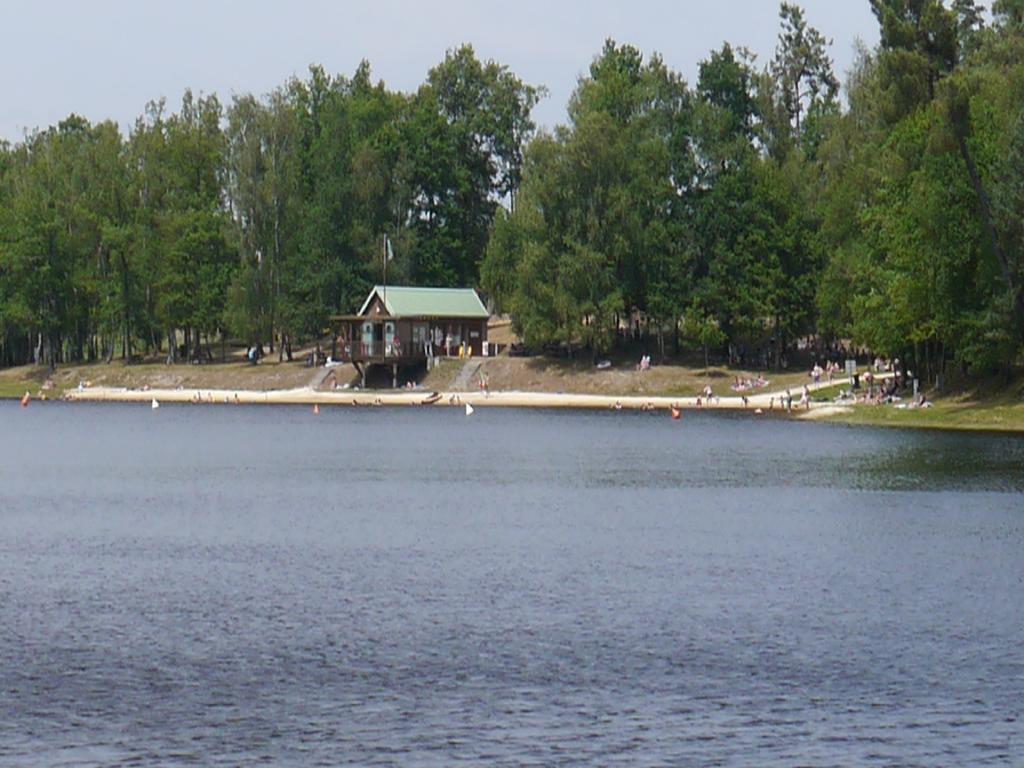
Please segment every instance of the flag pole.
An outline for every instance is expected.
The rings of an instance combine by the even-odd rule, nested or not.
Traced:
[[[382,260],[383,264],[382,271],[383,293],[383,300],[386,310],[386,290],[387,282],[386,278],[387,262],[387,236],[384,232],[382,240]]]

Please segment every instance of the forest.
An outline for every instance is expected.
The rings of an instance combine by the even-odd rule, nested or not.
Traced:
[[[469,44],[449,52],[413,94],[390,91],[365,62],[350,76],[329,75],[319,65],[264,96],[238,95],[229,102],[186,90],[176,112],[162,99],[150,103],[128,132],[75,115],[0,148],[0,366],[163,357],[170,363],[216,357],[226,344],[267,345],[280,356],[328,331],[331,314],[353,311],[380,276],[385,235],[394,249],[387,280],[395,284],[478,287],[495,312],[508,313],[526,347],[604,356],[639,326],[661,359],[687,349],[720,356],[737,349],[764,350],[764,365],[779,366],[796,340],[809,337],[912,360],[930,381],[951,366],[971,376],[1011,370],[1024,349],[1024,0],[997,0],[989,10],[970,0],[866,0],[879,21],[880,41],[873,50],[862,46],[842,87],[828,52],[830,43],[796,4],[781,3],[776,51],[764,64],[740,45],[724,44],[701,61],[692,85],[655,55],[609,39],[579,80],[562,125],[539,131],[530,116],[545,88],[525,83],[500,62],[480,61]]]

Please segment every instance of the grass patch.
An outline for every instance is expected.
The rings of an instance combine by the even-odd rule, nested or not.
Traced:
[[[881,426],[961,430],[1024,432],[1024,374],[1008,381],[1004,378],[984,380],[973,384],[970,388],[933,398],[930,408],[897,408],[892,405],[856,405],[847,412],[833,418],[846,423]],[[910,403],[909,397],[903,402]]]
[[[319,369],[306,368],[302,362],[278,362],[265,359],[255,366],[239,362],[193,365],[186,364],[168,365],[153,362],[129,365],[121,361],[59,366],[49,376],[46,367],[28,366],[0,370],[0,397],[21,397],[27,389],[35,398],[49,377],[53,386],[47,393],[49,398],[60,397],[65,391],[75,389],[81,381],[90,386],[136,388],[148,387],[155,388],[267,390],[295,388],[307,385]]]
[[[998,431],[1024,432],[1024,405],[988,405],[980,403],[970,406],[941,403],[926,409],[898,409],[892,406],[881,406],[859,405],[833,418],[844,423],[875,426],[904,427],[958,430]]]
[[[457,359],[442,359],[438,358],[433,368],[424,376],[421,382],[423,388],[434,391],[442,391],[450,389],[455,379],[461,371],[463,366],[466,361]],[[474,377],[473,385],[475,386],[477,382]]]

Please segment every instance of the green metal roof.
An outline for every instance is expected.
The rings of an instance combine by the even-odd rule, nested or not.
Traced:
[[[468,318],[488,318],[489,314],[475,290],[470,288],[460,289],[445,288],[386,286],[375,286],[359,311],[360,316],[366,312],[375,295],[381,296],[387,311],[392,317],[415,316],[463,317]]]

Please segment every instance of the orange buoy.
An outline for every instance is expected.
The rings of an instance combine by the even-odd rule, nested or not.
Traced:
[[[319,415],[320,412],[319,405],[314,403],[313,412],[315,415]]]
[[[23,408],[28,406],[31,398],[30,394],[27,390],[21,399],[20,403]]]
[[[681,410],[675,407],[670,408],[671,416],[672,420],[679,420],[681,417]]]

